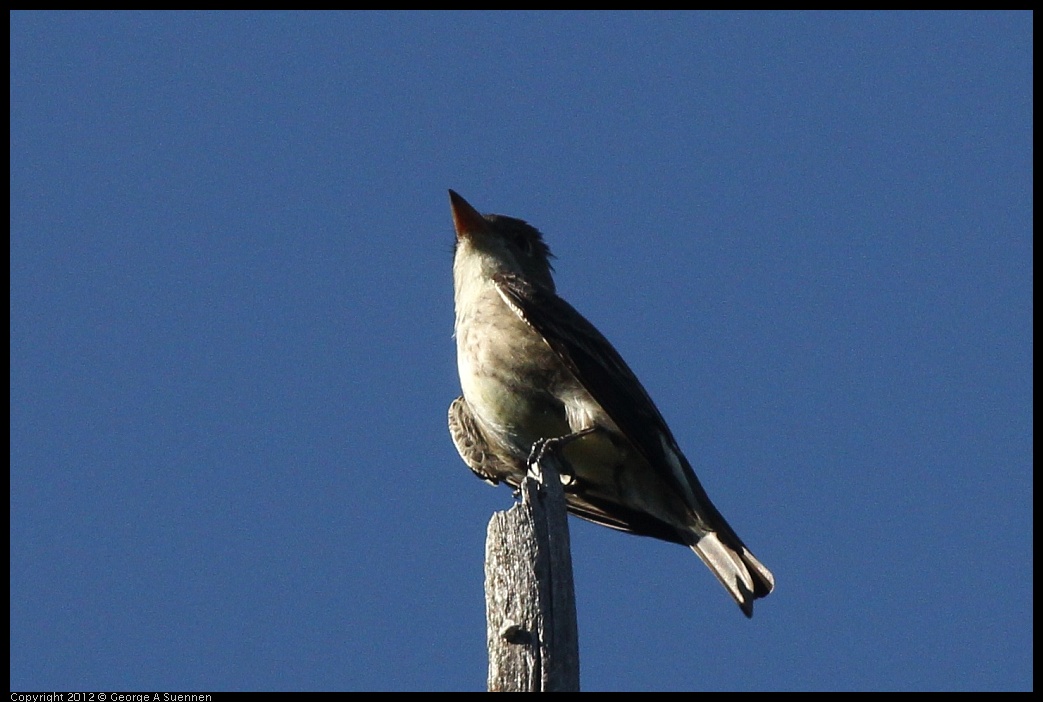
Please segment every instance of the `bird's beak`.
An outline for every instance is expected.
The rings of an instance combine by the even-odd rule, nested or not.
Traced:
[[[462,197],[450,188],[449,193],[455,229],[458,240],[472,237],[477,234],[487,231],[489,224],[487,220]]]

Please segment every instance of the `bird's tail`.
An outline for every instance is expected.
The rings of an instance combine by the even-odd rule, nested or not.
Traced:
[[[752,617],[753,601],[770,593],[774,587],[774,577],[770,571],[754,557],[737,536],[723,532],[710,531],[700,535],[693,532],[686,534],[691,548],[701,559],[730,593],[747,617]]]

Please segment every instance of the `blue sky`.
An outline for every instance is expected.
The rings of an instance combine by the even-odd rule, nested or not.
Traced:
[[[487,519],[512,503],[509,489],[486,486],[461,463],[446,433],[446,408],[459,391],[452,337],[450,187],[484,211],[520,216],[541,229],[555,253],[558,289],[611,339],[648,388],[717,505],[778,581],[748,622],[698,559],[684,548],[571,521],[584,690],[1022,690],[1032,688],[1032,16],[1024,13],[783,14],[405,13],[388,14],[20,13],[11,14],[11,688],[16,690],[483,690],[486,672],[482,562]]]

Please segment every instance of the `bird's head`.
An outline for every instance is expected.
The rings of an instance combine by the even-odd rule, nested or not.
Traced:
[[[539,285],[553,292],[555,288],[552,276],[551,253],[540,232],[523,220],[507,216],[494,214],[482,215],[454,190],[449,191],[456,235],[455,254],[458,264],[461,256],[474,257],[481,262],[483,271],[487,276],[497,272],[518,274],[532,284]]]

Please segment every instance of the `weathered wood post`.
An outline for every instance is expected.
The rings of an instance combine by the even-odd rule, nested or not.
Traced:
[[[521,485],[521,502],[507,511],[494,513],[488,527],[485,567],[488,653],[489,657],[488,691],[579,691],[579,662],[577,621],[566,507],[560,477],[560,464],[553,451],[545,451],[536,463],[540,479],[530,474]]]

